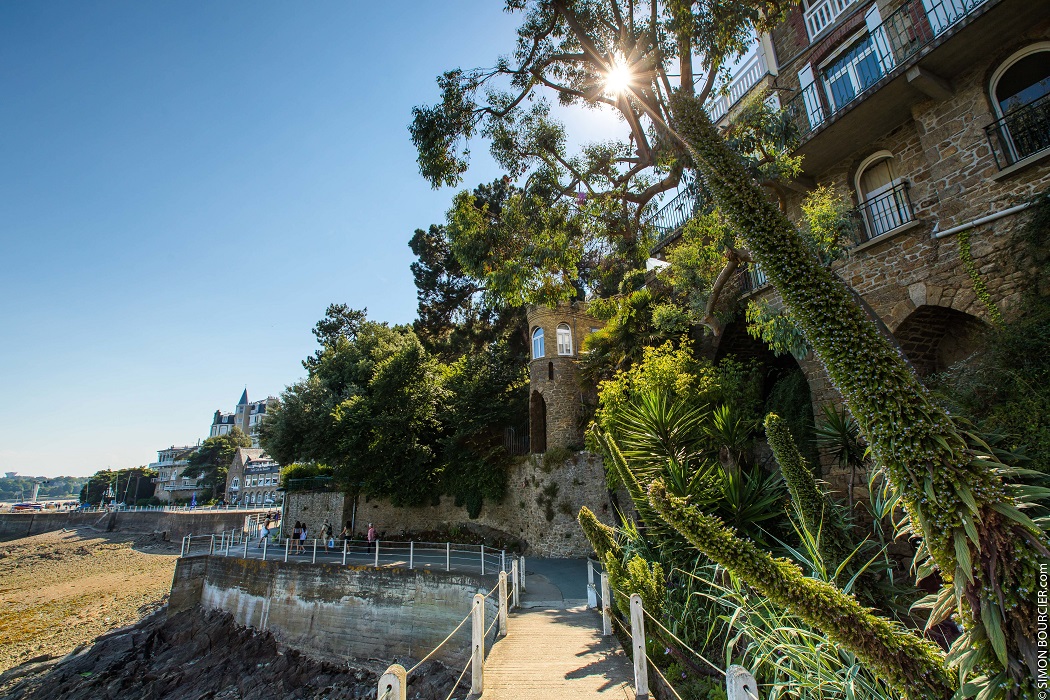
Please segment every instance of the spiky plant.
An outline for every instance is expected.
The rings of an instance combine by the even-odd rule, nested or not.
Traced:
[[[883,464],[935,566],[948,586],[966,633],[954,648],[953,660],[964,677],[983,671],[988,676],[980,681],[987,697],[1017,697],[1031,693],[1037,668],[1035,591],[1041,556],[1050,559],[1045,531],[1020,510],[1024,505],[1001,478],[997,461],[989,454],[974,454],[948,415],[932,399],[911,368],[855,301],[850,290],[812,254],[797,229],[766,196],[727,145],[696,98],[680,93],[671,97],[674,129],[689,150],[716,202],[744,239],[750,251],[780,295],[858,421],[877,462]]]
[[[909,632],[896,623],[872,614],[853,598],[827,583],[806,577],[795,563],[785,559],[776,559],[750,542],[739,538],[716,518],[702,512],[668,493],[663,483],[657,479],[649,486],[648,495],[652,507],[691,543],[715,562],[724,567],[777,605],[782,606],[854,653],[880,676],[911,699],[950,698],[956,691],[955,679],[946,667],[943,654],[931,643]]]

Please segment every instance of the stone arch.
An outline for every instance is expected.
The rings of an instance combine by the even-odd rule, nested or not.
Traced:
[[[530,446],[530,453],[543,453],[547,450],[546,403],[541,392],[534,390],[530,398],[530,426],[529,430]]]
[[[902,351],[920,376],[926,376],[943,371],[974,353],[978,348],[981,333],[987,328],[987,324],[975,316],[946,306],[920,305],[897,326],[894,333]]]

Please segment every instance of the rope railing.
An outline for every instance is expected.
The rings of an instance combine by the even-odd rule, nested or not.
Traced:
[[[468,660],[464,667],[457,678],[452,687],[449,694],[445,700],[452,700],[452,698],[458,688],[464,677],[468,668],[472,665],[472,659],[468,659]]]
[[[648,611],[644,607],[640,596],[608,587],[607,572],[601,574],[603,591],[608,601],[602,600],[601,610],[603,617],[603,635],[611,635],[616,628],[630,639],[633,652],[635,679],[635,692],[640,697],[649,697],[648,672],[650,665],[659,679],[678,700],[682,700],[680,695],[647,652],[646,619],[663,633],[655,636],[667,645],[667,652],[698,672],[702,672],[701,667],[687,661],[682,652],[687,651],[697,659],[701,660],[725,680],[728,700],[758,700],[758,686],[752,674],[741,666],[732,665],[726,671],[687,644]],[[626,623],[617,612],[613,603],[617,595],[630,600],[630,621]],[[588,562],[589,586],[593,589],[593,577],[592,564]]]
[[[411,668],[407,672],[408,676],[416,670],[425,662],[428,660],[452,638],[473,615],[473,611],[471,610],[441,642],[425,656]]]

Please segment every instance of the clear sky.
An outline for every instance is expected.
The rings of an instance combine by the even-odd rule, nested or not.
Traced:
[[[299,362],[314,350],[311,328],[332,301],[367,308],[373,320],[411,322],[416,305],[408,243],[414,229],[443,221],[453,190],[432,191],[419,175],[407,130],[412,106],[437,101],[436,74],[453,67],[491,65],[498,54],[510,52],[518,16],[504,14],[500,0],[375,3],[337,1],[91,1],[0,2],[0,471],[52,476],[149,463],[161,447],[204,439],[215,409],[231,410],[246,386],[251,399],[274,395],[304,374]],[[478,142],[466,186],[500,175]],[[614,126],[606,119],[593,122],[597,139]]]

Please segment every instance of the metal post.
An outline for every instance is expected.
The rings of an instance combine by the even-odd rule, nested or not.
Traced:
[[[480,545],[481,561],[481,575],[485,575],[485,563],[484,544]]]
[[[727,687],[727,696],[728,700],[758,700],[757,684],[753,675],[747,670],[741,666],[737,665],[731,665],[727,671],[726,675]]]
[[[215,554],[214,553],[215,547],[215,543],[214,534],[212,534],[210,538],[209,555]]]
[[[607,636],[612,634],[612,620],[611,616],[612,612],[609,581],[607,572],[602,572],[600,576],[602,612],[603,624],[603,636]]]
[[[526,566],[525,557],[521,555],[520,559],[519,576],[521,591],[526,593]]]
[[[410,570],[414,568],[414,541],[410,541],[409,564],[409,568]]]
[[[450,562],[450,543],[446,541],[446,567],[447,571],[451,571]]]
[[[498,626],[500,636],[506,636],[507,632],[508,603],[507,596],[507,575],[505,571],[499,572],[499,604],[498,617],[499,621]]]
[[[284,557],[284,561],[287,562],[289,557],[290,547],[291,538],[286,538],[286,543]]]
[[[344,543],[342,561],[342,565],[344,566],[346,565],[346,561],[348,545],[348,541],[344,539]]]
[[[188,557],[191,553],[192,543],[192,534],[188,535],[187,536],[187,541],[186,554]]]
[[[243,539],[243,557],[247,559],[248,543],[248,538],[245,536]]]
[[[407,673],[403,666],[395,664],[387,668],[379,680],[377,691],[377,700],[406,700],[407,696]]]
[[[186,544],[186,537],[185,535],[182,539],[180,551],[180,557],[185,556]]]
[[[472,618],[471,693],[480,696],[483,691],[483,671],[485,642],[484,638],[485,634],[485,596],[479,592],[473,597]]]
[[[506,554],[505,550],[501,550],[500,557],[500,571],[507,572],[506,565]]]
[[[378,538],[375,541],[375,556],[374,565],[377,569],[379,565],[379,552],[380,542]]]
[[[594,571],[591,559],[587,559],[587,608],[589,609],[597,607],[596,593],[594,585]]]
[[[264,561],[266,561],[267,551],[268,542],[268,538],[263,540],[263,544],[262,559]]]
[[[519,588],[520,587],[518,561],[516,557],[512,559],[511,575],[512,579],[512,599],[513,607],[516,609],[520,607]]]
[[[630,596],[630,616],[632,636],[632,646],[634,661],[635,687],[636,700],[648,700],[649,696],[647,669],[646,644],[645,639],[643,605],[639,595],[635,593]]]
[[[317,544],[317,540],[315,537],[313,540],[313,546],[312,559],[311,563],[313,564],[316,563]]]

